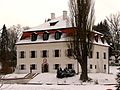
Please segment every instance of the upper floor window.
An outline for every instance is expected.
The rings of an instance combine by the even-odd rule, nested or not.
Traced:
[[[103,55],[104,53],[104,59],[106,59],[106,53],[104,51]]]
[[[36,51],[31,51],[31,58],[36,58]]]
[[[55,40],[59,40],[61,38],[62,32],[58,31],[56,32],[55,33]]]
[[[72,56],[72,52],[73,54],[72,49],[67,49],[67,55],[68,57]]]
[[[43,57],[48,57],[48,51],[47,50],[43,50],[42,53],[42,57],[45,58]]]
[[[20,51],[20,58],[25,58],[25,51]]]
[[[54,53],[55,57],[60,57],[60,50],[55,50]]]
[[[36,41],[37,39],[37,33],[35,32],[34,31],[31,35],[31,41]]]
[[[99,52],[96,52],[97,56],[97,59],[99,59]]]
[[[93,52],[91,50],[90,53],[89,58],[93,58]]]
[[[45,31],[43,34],[43,40],[48,40],[49,38],[49,32]]]

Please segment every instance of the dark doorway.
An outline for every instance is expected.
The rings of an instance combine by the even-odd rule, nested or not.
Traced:
[[[48,69],[49,65],[47,64],[42,64],[42,73],[48,72]]]

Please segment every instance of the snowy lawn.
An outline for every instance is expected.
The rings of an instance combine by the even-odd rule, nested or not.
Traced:
[[[61,79],[57,79],[55,73],[42,73],[38,75],[27,83],[29,83],[29,85],[25,84],[27,85],[17,84],[4,84],[0,89],[1,90],[69,90],[67,89],[72,90],[116,90],[115,85],[107,85],[110,84],[116,84],[116,80],[115,80],[117,72],[118,72],[116,68],[118,67],[111,67],[110,70],[110,74],[100,73],[88,73],[89,77],[93,79],[92,82],[82,83],[79,79],[80,75],[76,75],[73,77],[65,78]],[[10,77],[15,77],[17,76],[13,76],[15,75],[19,76],[20,75],[21,77],[21,74],[12,74],[7,75]],[[98,81],[98,83],[96,86],[95,81]],[[23,73],[23,77],[25,76]],[[58,84],[60,85],[57,85]]]
[[[0,90],[115,90],[115,87],[114,86],[110,86],[98,85],[77,85],[79,86],[75,85],[22,85],[14,84],[10,85],[9,83],[9,85],[7,84],[5,85],[3,85],[3,86]]]
[[[33,83],[44,84],[54,84],[52,85],[57,84],[67,84],[74,85],[81,84],[83,83],[79,80],[80,76],[81,75],[76,75],[73,77],[66,78],[60,79],[56,78],[56,73],[42,73],[36,76],[36,77],[29,81],[29,83]],[[86,84],[94,84],[96,80],[98,83],[99,84],[116,84],[116,80],[115,80],[117,72],[117,68],[116,70],[117,67],[111,67],[110,70],[110,74],[100,73],[90,73],[88,74],[89,76],[92,80],[92,82]]]
[[[18,74],[12,73],[14,74],[9,74],[2,76],[4,79],[8,79],[15,78],[23,78],[28,74]]]

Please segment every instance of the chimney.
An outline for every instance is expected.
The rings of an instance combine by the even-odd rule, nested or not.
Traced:
[[[67,11],[63,11],[63,20],[67,19]]]
[[[55,19],[55,13],[51,13],[51,20],[54,19]]]

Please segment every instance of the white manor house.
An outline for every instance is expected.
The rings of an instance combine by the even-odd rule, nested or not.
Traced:
[[[74,28],[72,27],[71,26],[67,15],[67,11],[63,11],[63,15],[59,17],[55,18],[55,13],[51,13],[51,19],[49,19],[43,23],[43,24],[24,31],[20,39],[16,44],[17,50],[17,63],[16,72],[19,73],[28,73],[32,70],[33,73],[41,73],[48,72],[52,73],[56,72],[58,67],[60,67],[63,69],[66,67],[70,68],[68,69],[73,69],[77,72],[81,72],[81,69],[77,61],[78,60],[72,59],[74,58],[69,58],[71,55],[71,51],[68,47],[66,38],[68,33]],[[99,72],[108,73],[109,69],[108,64],[108,50],[109,46],[106,42],[106,41],[102,39],[103,37],[103,35],[101,33],[97,32],[94,31],[94,40],[93,45],[94,47],[93,52],[92,50],[89,58],[88,56],[88,72],[90,72],[94,73]]]

